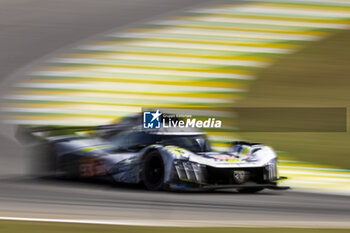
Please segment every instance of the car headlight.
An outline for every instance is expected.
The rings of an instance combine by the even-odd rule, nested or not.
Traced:
[[[277,179],[277,159],[275,158],[271,160],[267,163],[266,169],[267,171],[267,177],[269,181],[273,181]]]

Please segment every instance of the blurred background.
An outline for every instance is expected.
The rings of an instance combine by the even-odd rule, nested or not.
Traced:
[[[72,211],[75,218],[96,218],[96,214],[86,214],[76,208],[69,209],[70,203],[98,213],[98,219],[115,220],[116,210],[123,211],[131,206],[141,212],[127,211],[116,216],[124,220],[146,219],[145,215],[157,223],[171,221],[174,226],[181,217],[190,221],[211,220],[199,214],[200,205],[221,217],[212,220],[213,225],[227,225],[231,218],[237,218],[237,223],[252,218],[266,222],[294,220],[293,225],[313,226],[320,220],[338,221],[336,225],[341,226],[349,213],[347,206],[350,183],[349,135],[346,124],[347,116],[343,115],[335,120],[327,115],[319,123],[320,115],[315,113],[313,124],[319,129],[330,129],[326,122],[339,123],[344,130],[299,130],[289,123],[302,118],[303,114],[292,112],[287,120],[275,118],[268,123],[286,125],[286,130],[244,130],[253,122],[259,126],[262,117],[257,114],[249,118],[236,109],[253,108],[279,108],[282,117],[284,108],[340,108],[346,111],[350,101],[348,89],[350,21],[350,2],[345,0],[292,0],[232,1],[182,0],[178,1],[140,0],[124,1],[60,0],[5,0],[0,2],[0,23],[1,126],[0,145],[2,149],[0,160],[0,194],[3,198],[0,213],[4,216],[37,216],[63,217],[67,211]],[[196,195],[146,194],[141,190],[128,187],[117,189],[97,184],[80,184],[31,179],[34,172],[27,167],[28,162],[35,163],[13,137],[17,126],[92,126],[119,122],[122,117],[139,112],[143,108],[173,108],[195,112],[198,117],[212,116],[223,119],[225,130],[207,132],[214,148],[219,151],[227,150],[232,140],[239,139],[271,145],[278,153],[280,174],[292,178],[286,183],[298,191],[285,194],[265,193],[255,196],[230,196],[226,193]],[[101,199],[112,201],[117,197],[122,201],[112,203],[113,210],[103,207]],[[46,203],[33,204],[43,195]],[[223,205],[231,205],[226,216]],[[238,210],[245,212],[240,218],[234,212]],[[25,204],[20,206],[13,203],[19,200]],[[330,194],[340,195],[337,201]],[[89,199],[99,207],[90,206]],[[175,207],[180,201],[184,206]],[[167,210],[167,203],[174,206]],[[52,210],[45,211],[48,204]],[[318,193],[313,196],[307,192]],[[24,182],[28,178],[32,183]]]

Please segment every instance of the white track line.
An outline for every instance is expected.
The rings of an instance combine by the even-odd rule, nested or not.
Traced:
[[[140,68],[126,68],[122,67],[114,68],[109,68],[91,67],[87,68],[88,72],[78,71],[39,71],[31,72],[30,75],[49,76],[57,76],[70,77],[79,76],[81,77],[95,75],[98,71],[102,74],[134,74],[153,75],[176,76],[182,77],[184,76],[189,77],[210,78],[237,79],[250,80],[255,79],[251,75],[247,75],[230,73],[208,72],[196,71],[189,71],[173,70],[169,69],[165,70],[152,69]]]
[[[232,23],[241,23],[245,24],[262,25],[286,26],[298,27],[325,28],[345,29],[349,28],[350,25],[346,24],[336,23],[324,23],[310,22],[306,22],[289,20],[285,20],[263,19],[256,19],[229,17],[219,17],[207,16],[205,17],[201,17],[192,19],[195,21],[213,22]]]
[[[286,40],[310,41],[318,40],[322,38],[321,36],[305,35],[285,33],[284,34],[278,33],[253,32],[233,31],[221,30],[205,29],[173,28],[165,29],[156,31],[155,33],[164,34],[174,34],[193,35],[197,35],[208,36],[206,35],[223,37],[238,38],[246,38],[263,39]]]
[[[76,109],[60,108],[18,108],[14,107],[8,108],[9,107],[4,108],[0,108],[1,111],[11,112],[16,113],[14,112],[29,113],[47,113],[54,114],[52,113],[60,114],[64,114],[85,115],[90,114],[104,116],[127,116],[131,113],[133,113],[140,110],[140,107],[133,107],[135,108],[128,107],[122,106],[124,107],[110,106],[109,105],[109,109],[102,109],[97,105],[90,106],[88,108],[76,107]]]
[[[215,23],[224,23],[224,25],[220,25],[227,28],[231,27],[232,30],[237,31],[241,31],[242,27],[238,27],[235,25],[228,25],[231,24],[250,24],[250,26],[256,26],[254,27],[250,27],[251,31],[259,32],[257,30],[261,29],[262,26],[285,26],[282,28],[278,29],[278,31],[284,31],[288,33],[293,33],[293,31],[305,31],[310,28],[324,28],[343,29],[347,29],[349,25],[345,24],[329,23],[316,23],[304,22],[289,20],[276,20],[252,19],[220,17],[207,16],[203,18],[199,17],[191,19],[181,20],[173,20],[155,21],[151,23],[155,25],[160,25],[177,26],[175,27],[184,26],[196,27],[201,26],[214,26],[206,23],[210,22]],[[288,27],[298,27],[293,29]],[[274,33],[280,33],[278,32],[271,32]]]
[[[227,65],[232,66],[265,67],[269,64],[265,62],[253,61],[242,60],[228,59],[213,59],[199,58],[177,57],[165,56],[143,55],[139,55],[121,54],[119,55],[111,55],[106,58],[108,59],[100,59],[78,58],[57,58],[49,60],[48,62],[57,63],[79,63],[84,64],[113,65],[118,64],[118,61],[125,61],[123,62],[132,61],[139,61],[166,62],[185,63],[197,64],[204,65],[204,64],[209,65],[221,65],[219,66]]]
[[[182,49],[218,51],[244,52],[266,53],[281,54],[286,54],[291,53],[295,50],[288,49],[272,48],[266,47],[246,46],[248,45],[242,46],[235,46],[217,45],[207,44],[185,43],[158,42],[148,41],[143,42],[129,42],[126,46],[146,47],[153,48],[163,48]],[[91,46],[83,46],[79,49],[89,50],[112,51],[117,51],[122,45],[93,45]],[[305,36],[301,35],[289,37],[285,35],[282,35],[283,38],[288,38],[288,40],[292,40],[296,38],[302,38],[308,40],[304,38],[308,38],[311,36]],[[228,36],[234,36],[234,32],[227,32],[221,32]],[[195,35],[196,31],[200,30],[192,30],[191,34]],[[211,30],[206,30],[209,35]],[[249,35],[255,37],[254,33]]]
[[[113,84],[105,82],[77,83],[32,83],[28,82],[26,83],[18,83],[13,86],[27,88],[54,89],[63,89],[86,90],[93,90],[116,91],[121,91],[144,92],[155,93],[178,92],[191,92],[195,93],[202,92],[224,92],[245,91],[242,89],[231,88],[221,87],[188,86],[171,85],[153,84],[127,83],[123,83]]]
[[[44,120],[40,119],[36,120],[23,120],[25,119],[17,120],[2,120],[0,121],[6,124],[25,125],[54,125],[75,126],[94,126],[104,124],[108,124],[113,120],[115,120],[115,117],[111,117],[110,119],[105,118],[105,119],[90,117],[92,118],[86,118],[78,117],[80,118],[75,117],[76,120],[59,120],[55,119],[49,120]]]
[[[188,49],[212,50],[219,51],[245,52],[266,53],[283,54],[287,54],[293,52],[294,50],[289,49],[273,48],[267,47],[245,46],[238,46],[216,45],[211,44],[183,43],[161,42],[157,41],[153,42],[154,41],[147,41],[143,42],[132,42],[128,43],[128,45],[135,46],[150,47],[165,48]],[[107,48],[110,46],[104,46]]]
[[[283,170],[284,173],[292,174],[297,175],[309,175],[325,177],[334,177],[339,178],[343,177],[346,178],[350,178],[350,174],[338,174],[326,173],[311,171],[300,170],[296,170],[288,169],[288,167],[284,167]],[[315,178],[314,176],[313,178]]]
[[[159,100],[160,96],[156,95],[147,96],[149,95],[120,94],[116,93],[113,97],[108,97],[98,96],[94,97],[84,96],[85,93],[80,93],[79,92],[80,96],[76,96],[68,94],[60,95],[7,95],[2,98],[13,100],[22,100],[45,101],[50,101],[55,102],[60,101],[64,101],[68,103],[71,102],[89,103],[93,102],[96,103],[100,103],[100,105],[111,103],[130,102],[134,101],[136,103],[140,103],[140,98],[145,102],[150,101],[148,102]],[[222,99],[216,98],[184,97],[172,96],[170,97],[166,96],[162,96],[162,101],[169,103],[175,102],[192,103],[190,102],[197,103],[231,103],[235,100],[220,98]],[[109,105],[105,105],[107,106],[112,107]]]
[[[322,3],[339,4],[345,4],[350,5],[350,1],[348,0],[289,0],[285,2],[294,3],[311,3],[309,2],[318,3]],[[251,0],[254,2],[272,2],[281,2],[281,0]]]
[[[249,5],[245,6],[241,6],[229,8],[208,8],[196,9],[189,12],[198,13],[221,14],[248,13],[269,14],[288,15],[292,15],[295,17],[301,16],[302,17],[317,17],[321,19],[325,17],[329,18],[338,19],[350,17],[350,12],[343,11],[327,10],[305,9],[292,8],[282,7],[260,6],[252,6]]]
[[[340,9],[341,10],[328,10],[306,9],[302,9],[294,8],[282,7],[260,6],[243,6],[239,7],[226,8],[227,10],[231,10],[243,12],[266,13],[264,14],[273,13],[283,14],[304,15],[320,17],[328,17],[341,18],[345,18],[350,17],[350,12],[344,11]]]
[[[337,222],[317,221],[258,221],[239,221],[235,220],[229,221],[208,221],[174,220],[153,220],[104,220],[82,219],[71,219],[37,218],[15,217],[0,217],[0,220],[7,221],[17,221],[38,222],[61,223],[87,224],[106,225],[146,226],[161,227],[240,227],[253,228],[270,227],[277,228],[281,227],[290,228],[313,228],[317,229],[328,228],[334,228],[343,229],[350,228],[350,223],[342,221]]]
[[[257,44],[262,44],[273,43],[277,41],[275,39],[265,38],[244,38],[236,37],[230,38],[226,37],[226,38],[209,34],[205,35],[199,35],[165,34],[160,32],[162,31],[157,31],[156,33],[150,32],[129,32],[119,33],[121,32],[109,34],[108,37],[126,38],[149,39],[168,39],[172,40],[174,39],[178,39],[186,41],[192,41],[199,40],[197,41],[215,42],[219,42],[225,41],[223,42],[239,43],[248,45]],[[170,52],[167,54],[175,54]]]
[[[108,36],[117,37],[147,38],[150,39],[157,38],[157,36],[176,35],[199,36],[224,37],[230,38],[247,39],[272,40],[287,40],[310,41],[320,40],[322,36],[305,35],[286,33],[279,33],[257,32],[229,31],[225,30],[203,29],[175,28],[170,28],[168,29],[158,30],[151,33],[146,32],[142,32],[136,33],[137,32],[125,33],[117,33],[111,34]],[[88,50],[94,50],[103,49],[104,46],[93,46],[81,46],[77,49]],[[120,49],[122,46],[117,47],[116,45],[114,49]]]

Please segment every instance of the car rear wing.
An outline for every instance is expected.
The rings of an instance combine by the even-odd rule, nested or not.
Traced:
[[[15,138],[21,143],[26,144],[35,142],[39,140],[43,140],[54,137],[59,138],[59,137],[63,138],[74,137],[80,137],[84,134],[94,134],[106,138],[114,135],[122,131],[133,128],[136,124],[137,126],[140,119],[140,115],[136,115],[129,117],[125,118],[121,121],[119,123],[94,126],[31,126],[18,126],[15,134]]]

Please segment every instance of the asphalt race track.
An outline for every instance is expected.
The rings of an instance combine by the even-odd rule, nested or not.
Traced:
[[[0,193],[0,215],[5,216],[40,218],[83,219],[108,220],[134,220],[150,222],[155,224],[184,225],[210,225],[283,226],[332,227],[349,227],[348,221],[350,212],[349,197],[297,193],[288,191],[265,191],[258,194],[250,195],[237,193],[232,190],[220,191],[212,193],[184,193],[150,192],[139,187],[127,186],[120,186],[108,183],[90,182],[79,182],[43,179],[14,179],[0,181],[1,188]]]
[[[168,222],[185,224],[212,225],[272,225],[285,226],[334,227],[349,226],[350,206],[350,197],[305,193],[298,193],[291,191],[265,191],[259,194],[251,195],[239,194],[231,190],[209,193],[170,193],[164,192],[152,193],[137,187],[94,182],[77,182],[47,179],[33,179],[26,176],[26,160],[19,146],[6,136],[8,128],[2,126],[0,138],[1,155],[0,160],[0,216],[21,217],[31,217],[118,220],[138,219],[157,222]],[[98,0],[2,0],[0,4],[0,75],[2,83],[1,88],[6,88],[6,84],[16,77],[35,61],[61,48],[114,28],[122,27],[161,15],[169,14],[174,11],[199,4],[207,4],[209,0],[134,0],[124,1]]]

